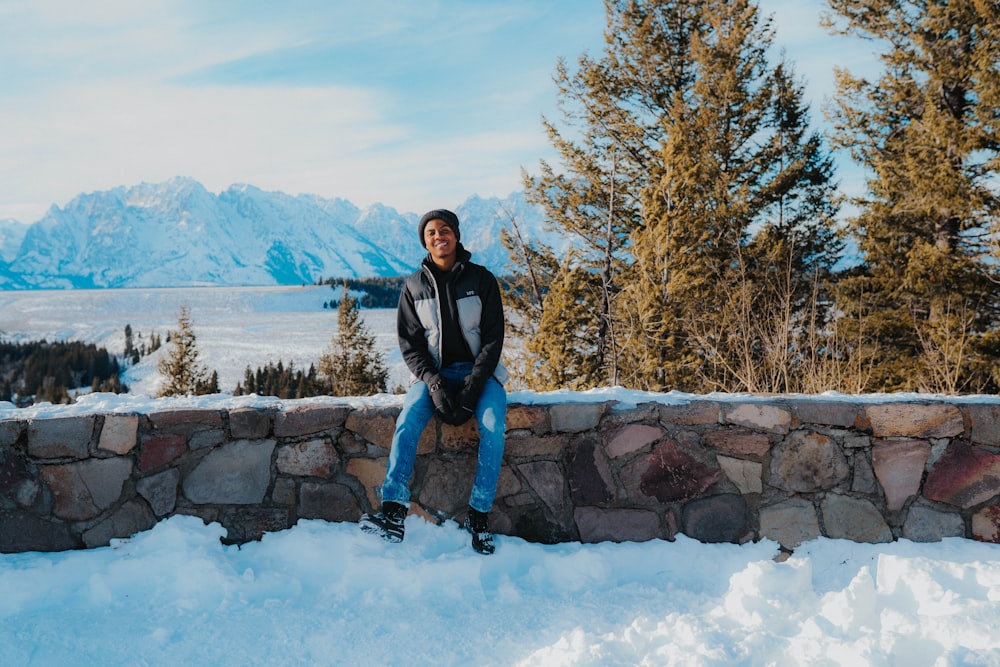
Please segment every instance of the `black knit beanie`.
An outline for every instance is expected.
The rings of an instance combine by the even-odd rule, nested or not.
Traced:
[[[459,221],[455,213],[445,209],[437,209],[427,212],[420,220],[418,226],[418,234],[422,245],[426,247],[424,243],[424,231],[428,222],[434,219],[439,219],[448,225],[454,232],[456,237],[456,241],[460,241],[460,236]]]

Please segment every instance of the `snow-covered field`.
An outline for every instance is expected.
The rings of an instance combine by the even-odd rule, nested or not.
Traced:
[[[453,523],[437,527],[410,516],[404,543],[389,546],[349,525],[310,520],[241,547],[221,545],[222,527],[178,515],[111,547],[78,552],[0,555],[0,665],[580,665],[606,666],[657,665],[838,665],[921,666],[1000,665],[1000,546],[955,538],[927,545],[908,542],[874,545],[824,539],[807,542],[786,562],[776,562],[776,543],[708,545],[681,536],[674,542],[545,546],[499,535],[496,555],[483,557],[470,550],[468,536]],[[223,387],[237,382],[244,368],[280,359],[306,365],[320,355],[335,330],[336,312],[322,310],[329,288],[248,288],[220,290],[126,290],[106,292],[0,292],[0,328],[8,338],[69,337],[121,348],[125,323],[146,335],[175,327],[180,305],[189,305],[205,363],[219,370]],[[23,410],[28,416],[79,410],[149,408],[151,399],[93,394],[74,407],[37,406]],[[365,318],[387,352],[395,347],[391,311],[366,311]],[[264,401],[263,397],[195,397],[172,402]],[[635,399],[635,394],[608,388],[597,399]],[[544,400],[587,400],[586,395],[554,393]],[[132,386],[152,387],[138,373]]]
[[[77,340],[105,347],[118,355],[124,350],[126,324],[131,325],[136,346],[156,332],[165,341],[168,332],[177,329],[181,306],[188,306],[202,363],[210,370],[218,370],[220,391],[231,392],[242,379],[247,365],[254,369],[278,360],[304,370],[318,361],[337,331],[337,309],[323,309],[323,304],[338,296],[329,286],[284,287],[190,288],[20,291],[0,291],[0,336],[12,341],[39,340]],[[408,382],[409,376],[399,354],[395,336],[395,309],[362,310],[362,316],[390,368],[389,389]],[[132,393],[155,396],[160,382],[156,361],[167,350],[163,348],[126,371],[125,380]]]

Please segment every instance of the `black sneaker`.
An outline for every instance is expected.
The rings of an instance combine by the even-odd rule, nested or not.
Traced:
[[[383,502],[380,511],[374,514],[365,513],[360,517],[359,526],[363,532],[374,534],[389,542],[397,543],[402,541],[404,536],[404,523],[408,510],[406,506],[396,502]]]
[[[494,553],[495,547],[492,533],[489,526],[488,514],[470,508],[467,515],[464,526],[467,531],[471,533],[472,539],[472,546],[474,550],[481,554],[489,555]]]

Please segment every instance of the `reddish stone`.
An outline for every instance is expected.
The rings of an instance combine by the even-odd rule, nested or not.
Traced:
[[[550,420],[547,408],[531,405],[512,404],[508,406],[506,418],[506,429],[509,431],[523,429],[529,429],[535,432],[541,432],[548,431],[550,427]]]
[[[671,502],[690,499],[699,495],[718,481],[722,474],[721,469],[713,469],[699,462],[678,448],[674,441],[667,441],[658,446],[647,458],[647,467],[640,480],[639,489],[645,495],[654,497],[661,502]]]
[[[1000,404],[974,404],[967,407],[971,429],[971,439],[973,443],[994,446],[1000,445]]]
[[[163,466],[175,460],[187,451],[186,437],[179,434],[165,434],[145,437],[142,442],[139,466],[140,473],[145,473]]]
[[[922,494],[929,499],[964,508],[972,507],[986,501],[1000,492],[1000,457],[985,450],[971,446],[968,442],[955,440],[951,443],[942,457],[934,465],[928,474]]]
[[[1000,543],[1000,504],[995,504],[984,507],[974,514],[972,518],[972,537],[978,541],[994,543]]]
[[[619,457],[639,450],[664,437],[667,433],[662,428],[639,424],[631,424],[617,431],[607,445],[607,454],[613,458]]]
[[[888,403],[886,404],[874,404],[866,406],[866,415],[875,437],[900,437],[939,438],[952,437],[962,434],[964,427],[963,417],[957,406],[945,404]]]
[[[346,429],[359,435],[367,441],[386,449],[390,448],[391,443],[396,424],[396,415],[387,411],[373,408],[365,408],[353,411],[347,418],[345,424]]]
[[[388,460],[384,457],[379,459],[355,458],[349,460],[346,467],[346,472],[357,479],[365,491],[370,507],[374,508],[380,506],[380,491],[385,478]]]
[[[295,444],[279,447],[276,463],[278,470],[282,473],[291,475],[317,477],[328,477],[334,470],[338,462],[337,452],[330,441],[323,439],[315,439]]]
[[[872,462],[875,474],[882,486],[886,498],[887,508],[891,511],[898,511],[903,507],[907,499],[918,494],[925,466],[931,452],[930,446],[926,441],[903,440],[901,441],[877,441],[872,450]]]
[[[752,457],[758,459],[766,454],[771,449],[771,440],[767,435],[744,430],[713,429],[706,432],[704,436],[705,445],[738,456]]]

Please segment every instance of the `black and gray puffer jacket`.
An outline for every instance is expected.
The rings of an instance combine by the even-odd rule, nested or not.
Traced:
[[[494,275],[486,267],[470,262],[471,254],[459,243],[453,285],[460,330],[474,358],[474,366],[469,383],[479,392],[491,376],[504,385],[509,375],[500,360],[504,337],[504,318],[499,285]],[[408,277],[400,297],[397,313],[397,332],[402,356],[409,369],[416,378],[429,383],[441,367],[441,328],[442,308],[429,254],[419,269]]]

